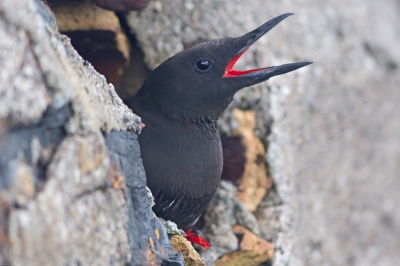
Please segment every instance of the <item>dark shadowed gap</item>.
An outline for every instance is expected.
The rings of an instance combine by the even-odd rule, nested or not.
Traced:
[[[128,24],[125,17],[122,13],[116,13],[117,16],[120,22],[121,27],[124,32],[129,40],[131,49],[130,54],[130,64],[124,69],[118,84],[116,86],[116,91],[117,93],[123,101],[126,101],[133,97],[150,74],[151,72],[150,68],[146,64],[144,60],[144,54],[138,46],[137,41],[135,35],[131,32]]]

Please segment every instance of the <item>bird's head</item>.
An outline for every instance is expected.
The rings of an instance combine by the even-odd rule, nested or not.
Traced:
[[[153,71],[138,93],[139,97],[156,106],[159,111],[175,117],[206,117],[217,119],[227,107],[232,100],[235,93],[242,88],[262,82],[272,77],[292,71],[310,64],[310,62],[302,62],[242,71],[232,69],[238,59],[260,38],[280,22],[292,14],[288,13],[279,16],[269,21],[258,28],[242,36],[234,38],[225,38],[203,42],[177,54],[164,62]]]

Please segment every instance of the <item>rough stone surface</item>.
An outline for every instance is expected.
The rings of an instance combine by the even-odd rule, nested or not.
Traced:
[[[252,233],[244,227],[238,225],[234,225],[232,229],[239,240],[239,249],[230,253],[225,254],[220,258],[215,261],[215,266],[233,266],[246,265],[250,266],[252,265],[256,266],[261,264],[267,261],[273,257],[274,251],[274,245],[264,240]]]
[[[202,259],[209,265],[213,265],[217,258],[227,253],[233,252],[239,248],[239,240],[232,228],[235,225],[240,225],[248,229],[255,234],[260,234],[260,229],[256,219],[250,211],[248,211],[244,204],[236,199],[237,188],[230,182],[222,180],[221,183],[204,216],[205,225],[202,229],[202,233],[208,237],[213,241],[213,246],[209,249],[199,248]]]
[[[145,55],[146,62],[152,68],[182,49],[200,41],[228,36],[238,36],[255,28],[267,20],[285,12],[295,12],[296,16],[287,19],[256,43],[237,64],[237,68],[253,68],[304,60],[315,61],[313,65],[290,74],[274,78],[265,84],[244,90],[236,95],[233,103],[220,121],[219,130],[229,136],[238,126],[230,111],[235,108],[257,110],[256,132],[267,148],[266,164],[274,184],[255,213],[259,223],[261,236],[273,239],[276,249],[273,265],[397,265],[399,260],[400,236],[400,212],[395,203],[399,201],[399,191],[400,124],[398,119],[400,51],[397,46],[400,37],[399,4],[398,0],[371,1],[272,1],[252,0],[248,2],[207,0],[198,2],[182,0],[170,2],[154,0],[145,11],[128,14],[127,19]],[[228,243],[231,234],[224,230],[220,236],[211,237],[214,242]],[[217,208],[226,209],[233,207],[226,202]],[[152,24],[148,30],[143,30],[144,26]],[[215,218],[212,224],[220,224]]]
[[[136,265],[146,265],[149,259],[154,265],[159,264],[163,261],[168,261],[169,256],[173,258],[177,255],[173,251],[166,232],[161,222],[155,216],[151,209],[152,205],[151,194],[146,186],[146,178],[144,169],[140,155],[140,149],[136,134],[129,132],[117,132],[113,131],[104,138],[106,142],[112,162],[116,167],[111,169],[113,170],[112,177],[119,176],[118,169],[122,169],[125,178],[126,188],[124,185],[128,211],[128,229],[132,251],[133,251],[131,264]],[[148,253],[142,252],[147,245],[150,249]],[[110,181],[119,180],[119,178],[113,179],[109,175]]]
[[[173,235],[177,234],[182,236],[185,237],[187,237],[186,236],[185,232],[177,227],[176,223],[173,222],[168,220],[167,221],[161,218],[158,218],[161,223],[162,224],[164,228],[166,233],[169,235]]]
[[[26,0],[20,1],[5,0],[0,2],[0,59],[5,64],[0,64],[0,212],[0,232],[1,264],[27,265],[159,265],[163,262],[183,266],[183,257],[174,253],[166,233],[152,211],[137,139],[141,122],[123,103],[116,93],[113,86],[88,63],[81,58],[70,44],[69,39],[58,32],[54,18],[41,1]]]
[[[173,235],[170,240],[174,250],[177,253],[182,254],[185,261],[185,265],[188,266],[204,266],[206,265],[202,260],[199,255],[193,247],[191,243],[183,237],[179,235]]]

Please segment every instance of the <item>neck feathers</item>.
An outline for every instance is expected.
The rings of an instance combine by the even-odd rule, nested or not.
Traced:
[[[213,132],[213,133],[217,133],[218,124],[218,120],[205,117],[201,117],[199,118],[192,118],[190,119],[192,123],[202,129]]]
[[[195,117],[197,118],[180,116],[178,117],[173,117],[173,119],[175,119],[184,124],[197,127],[203,131],[208,135],[210,135],[214,136],[218,135],[218,121],[219,120],[206,117]]]

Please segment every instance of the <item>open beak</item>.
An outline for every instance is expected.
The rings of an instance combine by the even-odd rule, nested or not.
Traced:
[[[289,16],[293,15],[293,13],[287,13],[279,16],[267,22],[258,28],[247,34],[239,38],[246,40],[246,43],[229,62],[226,68],[223,76],[224,78],[243,77],[251,77],[256,78],[259,82],[267,80],[271,77],[284,74],[295,70],[308,65],[313,62],[301,62],[286,64],[278,66],[274,66],[249,70],[242,70],[244,71],[234,70],[233,68],[235,64],[239,59],[250,47],[254,43],[265,34],[282,21]]]

